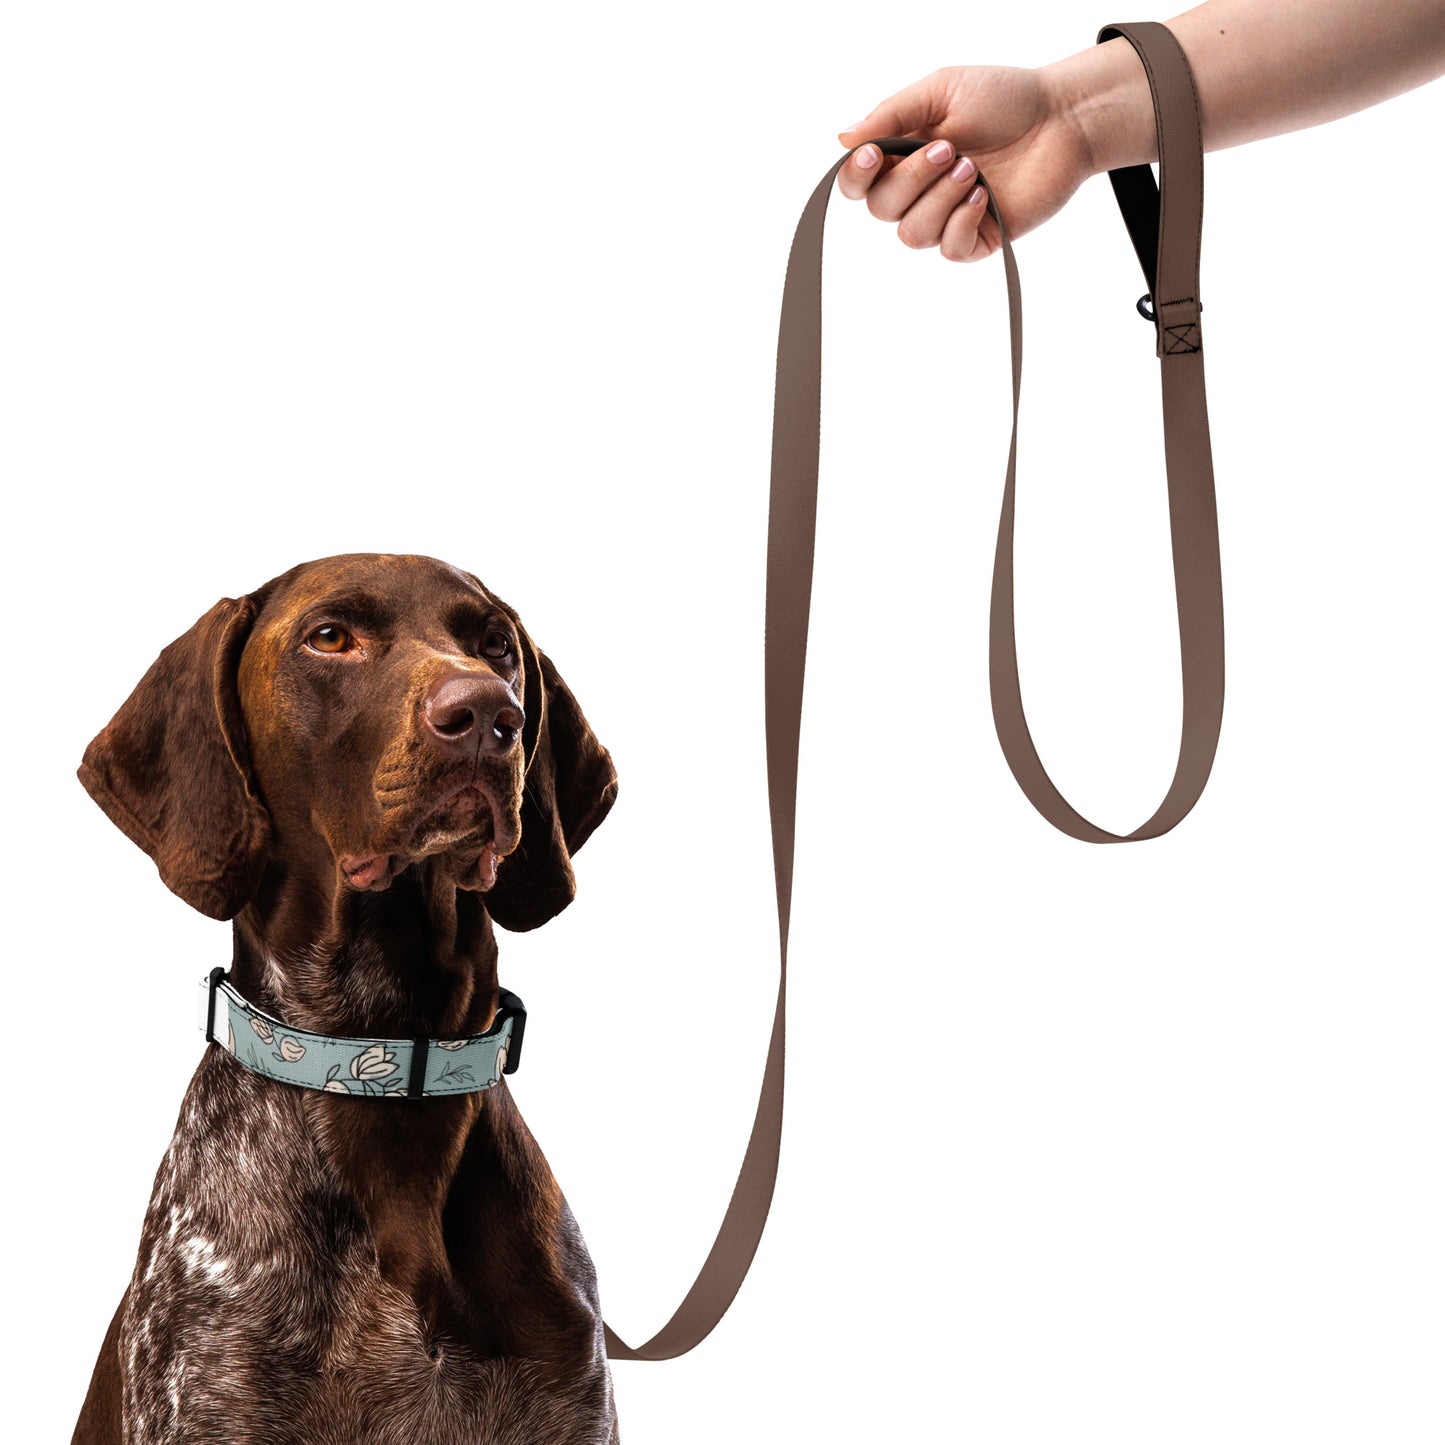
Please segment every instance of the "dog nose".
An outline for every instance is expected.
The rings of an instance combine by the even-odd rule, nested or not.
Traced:
[[[424,724],[434,738],[447,745],[475,741],[479,735],[481,751],[496,754],[506,753],[518,742],[524,721],[524,714],[506,683],[496,677],[454,674],[435,683],[424,701],[422,711]]]

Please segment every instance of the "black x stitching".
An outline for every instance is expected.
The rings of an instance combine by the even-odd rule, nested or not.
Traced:
[[[1197,324],[1191,323],[1183,325],[1165,327],[1165,354],[1172,354],[1196,352],[1200,349]]]

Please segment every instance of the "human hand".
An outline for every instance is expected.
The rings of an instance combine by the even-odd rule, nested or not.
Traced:
[[[945,260],[974,261],[991,255],[1001,246],[998,225],[987,212],[985,190],[975,182],[979,170],[986,176],[1011,240],[1016,240],[1058,211],[1094,170],[1089,144],[1055,75],[1048,70],[993,66],[942,67],[874,108],[863,120],[838,135],[847,145],[866,137],[910,136],[935,141],[908,157],[883,157],[877,147],[862,147],[839,171],[839,189],[850,199],[865,198],[872,215],[897,224],[899,239],[912,248],[940,247]]]

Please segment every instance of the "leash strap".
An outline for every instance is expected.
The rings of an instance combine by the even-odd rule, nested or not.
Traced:
[[[1160,151],[1160,191],[1147,164],[1110,172],[1111,181],[1149,288],[1161,374],[1166,459],[1184,694],[1183,724],[1178,767],[1168,793],[1153,816],[1128,836],[1106,832],[1078,814],[1049,780],[1029,734],[1020,694],[1014,633],[1013,552],[1018,411],[1022,366],[1022,309],[1017,264],[992,191],[980,174],[1001,239],[1010,312],[1013,392],[1013,426],[996,553],[990,624],[990,677],[997,734],[1016,780],[1042,816],[1066,833],[1092,843],[1136,841],[1166,833],[1188,813],[1207,781],[1219,732],[1223,698],[1223,629],[1217,527],[1199,322],[1198,275],[1202,204],[1203,152],[1197,98],[1188,64],[1173,34],[1161,23],[1105,25],[1097,41],[1123,37],[1141,57],[1153,96]],[[782,1126],[787,955],[793,871],[799,738],[815,539],[821,394],[821,285],[824,220],[837,172],[859,146],[852,147],[829,169],[809,199],[794,236],[784,288],[777,356],[765,607],[765,694],[768,782],[779,920],[780,970],[777,1003],[753,1130],[729,1206],[701,1272],[669,1322],[643,1346],[629,1346],[607,1327],[610,1358],[660,1360],[684,1354],[709,1334],[734,1299],[757,1250],[774,1191]],[[924,141],[888,138],[871,141],[887,154],[909,154]]]
[[[1160,181],[1157,187],[1147,164],[1108,173],[1149,289],[1160,364],[1167,481],[1183,690],[1181,741],[1175,773],[1165,797],[1151,817],[1128,835],[1114,834],[1085,819],[1060,794],[1041,763],[1026,723],[1018,676],[1014,612],[1014,533],[1017,426],[1022,360],[1021,298],[1013,253],[1000,222],[1010,307],[1014,420],[995,560],[990,616],[990,681],[996,731],[1013,775],[1036,808],[1056,829],[1093,844],[1139,841],[1167,833],[1188,814],[1206,786],[1217,747],[1224,701],[1224,631],[1218,532],[1200,325],[1199,270],[1203,199],[1203,154],[1197,92],[1183,51],[1164,24],[1105,25],[1097,39],[1127,38],[1144,63],[1153,97],[1160,154]],[[999,219],[991,192],[988,210]]]

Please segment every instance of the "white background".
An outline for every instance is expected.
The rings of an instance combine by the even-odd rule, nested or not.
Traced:
[[[537,935],[501,935],[504,978],[533,1010],[518,1097],[589,1237],[611,1321],[632,1340],[658,1327],[691,1281],[722,1214],[754,1105],[777,964],[762,717],[763,574],[773,359],[784,260],[802,202],[837,152],[834,130],[943,63],[1041,64],[1085,47],[1111,12],[1037,0],[1003,8],[917,3],[895,14],[848,0],[829,6],[75,5],[12,8],[2,49],[6,700],[6,1436],[66,1441],[108,1319],[129,1275],[153,1174],[202,1043],[192,1024],[193,981],[228,954],[228,930],[186,910],[73,779],[79,756],[160,648],[220,595],[244,592],[299,559],[351,549],[422,550],[475,570],[515,607],[573,687],[622,774],[617,808],[579,857],[577,903]],[[1093,849],[1051,832],[1017,792],[992,736],[984,669],[988,571],[1007,444],[1007,326],[1001,265],[950,266],[835,198],[827,248],[823,492],[802,751],[784,1169],[767,1237],[732,1314],[691,1358],[615,1369],[627,1445],[756,1441],[1427,1442],[1445,1433],[1440,870],[1440,157],[1445,91],[1437,84],[1337,124],[1209,157],[1202,285],[1231,652],[1226,730],[1206,798],[1175,835],[1137,848]],[[1100,823],[1127,829],[1153,809],[1172,765],[1178,700],[1155,357],[1133,303],[1144,287],[1105,178],[1018,247],[1026,312],[1019,558],[1022,665],[1031,723],[1063,791]],[[124,1045],[95,1055],[82,1042],[98,996]]]

